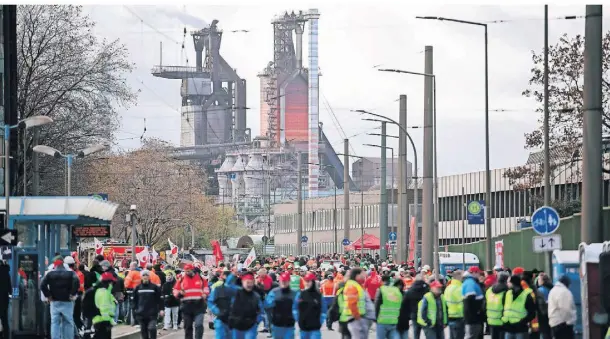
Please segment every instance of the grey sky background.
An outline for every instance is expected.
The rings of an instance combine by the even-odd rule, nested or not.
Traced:
[[[321,14],[319,25],[319,54],[321,103],[320,119],[324,124],[324,130],[336,150],[342,147],[342,137],[327,108],[326,99],[359,156],[379,156],[379,149],[361,146],[364,143],[380,143],[379,137],[365,135],[376,130],[377,124],[360,120],[359,113],[350,113],[350,109],[366,109],[398,119],[398,95],[408,95],[408,125],[423,126],[423,77],[378,72],[373,65],[423,72],[425,44],[434,46],[434,71],[437,77],[438,170],[440,176],[483,170],[485,165],[484,148],[484,37],[483,28],[443,22],[415,20],[416,15],[442,16],[482,22],[505,19],[510,22],[489,24],[489,80],[490,110],[505,110],[490,113],[491,167],[498,168],[522,165],[527,157],[523,135],[537,127],[539,115],[534,112],[537,103],[520,95],[527,87],[532,65],[531,50],[543,50],[543,5],[527,6],[410,5],[397,3],[392,6],[367,5],[360,3],[351,6],[290,1],[281,4],[209,6],[86,6],[85,10],[98,24],[94,32],[102,38],[111,39],[120,38],[129,50],[131,60],[137,67],[127,80],[139,92],[138,105],[120,111],[122,125],[117,134],[118,148],[126,150],[139,147],[144,128],[146,137],[158,137],[178,146],[180,137],[180,108],[179,81],[156,78],[149,73],[152,67],[159,64],[159,42],[163,41],[163,65],[194,65],[195,54],[190,34],[183,40],[183,29],[194,30],[217,18],[224,33],[220,52],[239,75],[247,80],[248,127],[258,136],[260,123],[259,112],[260,95],[258,74],[272,58],[273,33],[270,22],[273,16],[284,12],[318,8]],[[550,6],[550,43],[554,44],[562,34],[584,34],[584,19],[558,20],[554,18],[570,15],[584,16],[585,5],[575,6]],[[422,130],[414,129],[412,133],[421,156],[423,135]],[[304,63],[307,64],[307,33],[304,37]],[[397,147],[397,141],[389,139],[388,146]],[[389,126],[389,133],[398,134],[397,128]],[[229,31],[243,29],[250,31],[246,33]],[[610,19],[610,12],[604,9],[604,15]]]

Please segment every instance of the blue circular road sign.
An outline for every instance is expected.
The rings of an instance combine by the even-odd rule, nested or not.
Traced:
[[[343,246],[349,246],[350,244],[350,240],[346,238],[342,241]]]
[[[560,217],[557,211],[553,208],[549,206],[544,206],[539,208],[532,214],[531,218],[531,222],[533,230],[540,235],[548,235],[553,233],[559,228],[560,222]]]
[[[389,235],[389,240],[392,241],[396,241],[397,239],[397,233],[395,232],[390,232]]]
[[[306,243],[308,242],[308,237],[306,236],[302,236],[301,238],[301,242]]]

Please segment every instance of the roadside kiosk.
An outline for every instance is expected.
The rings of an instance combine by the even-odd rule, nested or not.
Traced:
[[[452,252],[439,252],[439,266],[440,268],[439,273],[445,275],[448,271],[463,270],[467,270],[471,267],[479,267],[480,263],[478,257],[474,254],[470,253]]]
[[[96,229],[101,229],[96,226],[106,226],[107,231],[118,206],[117,204],[97,199],[93,197],[10,197],[10,216],[8,228],[18,230],[19,246],[13,247],[11,257],[7,258],[11,268],[12,296],[9,311],[10,330],[13,334],[13,338],[41,338],[45,332],[45,308],[41,300],[39,285],[41,276],[47,269],[47,260],[50,262],[57,252],[64,257],[70,254],[70,248],[74,246],[74,235],[85,235],[82,231],[83,227],[92,226]],[[5,198],[0,198],[0,206],[4,206]]]
[[[555,250],[552,255],[553,283],[556,283],[561,276],[566,275],[570,280],[570,285],[569,289],[573,296],[577,312],[577,319],[574,327],[574,331],[577,336],[581,337],[583,332],[582,323],[582,309],[581,288],[579,256],[579,250]]]

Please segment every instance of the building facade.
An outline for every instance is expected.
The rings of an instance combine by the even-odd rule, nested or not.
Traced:
[[[365,157],[352,163],[351,168],[353,181],[360,187],[361,185],[364,190],[379,189],[381,182],[381,157]],[[398,188],[399,168],[399,164],[398,159],[392,159],[389,155],[386,159],[386,188]],[[412,164],[407,161],[407,176],[410,177],[412,173]]]
[[[440,177],[438,185],[439,209],[438,231],[439,245],[445,245],[474,242],[486,238],[485,225],[469,225],[466,216],[466,203],[472,200],[485,200],[485,171]],[[487,204],[491,219],[493,237],[520,229],[521,221],[528,221],[532,213],[542,205],[543,188],[532,174],[519,179],[511,180],[507,176],[511,168],[491,170],[491,201]],[[321,199],[312,199],[304,201],[303,218],[304,233],[308,236],[310,245],[302,253],[327,253],[329,248],[334,249],[334,240],[340,242],[343,238],[342,208],[337,213],[338,240],[334,238],[333,197]],[[552,199],[566,205],[574,206],[574,211],[578,213],[582,187],[580,178],[582,163],[578,159],[555,169],[552,180],[553,191],[551,193]],[[365,232],[379,236],[379,191],[369,191],[364,193],[364,204],[360,203],[359,196],[355,193],[350,196],[350,236],[352,241],[360,237],[361,218],[363,219]],[[296,203],[294,208],[281,208],[275,210],[276,220],[275,243],[280,253],[296,253],[296,219]],[[603,206],[610,206],[610,175],[604,173],[603,188]],[[538,173],[540,169],[539,164],[526,165],[534,173]],[[343,197],[339,196],[337,206],[343,207]],[[390,215],[395,216],[396,207],[390,207]],[[409,194],[411,204],[413,190]],[[390,226],[398,226],[390,220]]]

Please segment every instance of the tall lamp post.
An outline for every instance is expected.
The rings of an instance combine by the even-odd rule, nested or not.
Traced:
[[[391,170],[392,192],[390,198],[390,206],[392,206],[392,214],[390,214],[390,223],[393,227],[389,227],[389,231],[392,232],[394,231],[393,218],[392,219],[393,211],[393,202],[394,168],[394,149],[391,147],[372,144],[363,144],[363,146],[367,146],[372,147],[381,148],[383,152],[386,152],[389,148],[391,151],[391,164],[392,168]],[[392,137],[387,135],[382,135],[385,137]],[[383,232],[383,229],[379,231]],[[385,202],[387,203],[387,199]],[[382,204],[383,206],[383,202],[382,200]],[[389,241],[388,239],[388,243],[389,245]],[[381,227],[381,222],[380,225]]]
[[[4,161],[4,176],[5,204],[5,227],[10,228],[9,220],[10,220],[10,170],[10,133],[12,129],[27,129],[48,124],[54,122],[49,116],[34,116],[22,120],[14,125],[4,125],[4,144],[5,148]]]
[[[434,218],[433,225],[433,236],[434,245],[433,250],[434,254],[433,261],[434,266],[438,271],[439,265],[438,260],[439,224],[438,226],[439,218],[439,206],[438,193],[437,154],[437,125],[436,121],[437,116],[436,101],[437,96],[436,93],[436,76],[432,74],[394,69],[379,69],[379,71],[384,72],[398,73],[422,76],[427,78],[431,78],[433,82],[433,94],[433,119],[432,123],[433,137],[433,197],[434,204],[433,209]],[[424,126],[425,129],[430,126]]]
[[[382,115],[370,112],[365,110],[360,109],[351,111],[372,116],[383,119],[384,120],[376,119],[363,119],[369,121],[375,121],[379,122],[384,121],[391,123],[399,127],[400,131],[405,134],[409,141],[413,149],[414,157],[415,176],[411,177],[415,179],[414,192],[414,207],[413,216],[415,219],[415,228],[414,235],[415,233],[414,250],[414,261],[417,266],[417,259],[418,235],[418,219],[419,197],[419,189],[418,166],[418,161],[417,150],[413,141],[409,133],[399,123],[392,119]],[[410,220],[406,222],[408,226],[410,221]]]
[[[39,153],[55,157],[56,158],[65,158],[67,166],[67,184],[66,195],[71,197],[71,169],[74,158],[83,158],[89,155],[102,150],[106,148],[106,146],[101,144],[97,144],[86,148],[76,153],[72,154],[64,154],[58,150],[52,147],[44,145],[38,145],[33,147],[33,151]]]
[[[364,252],[364,233],[365,235],[364,228],[364,200],[363,177],[363,160],[365,157],[353,155],[343,154],[336,154],[339,155],[346,156],[359,159],[361,160],[360,167],[360,181],[361,203],[360,220],[361,228],[361,257],[365,256],[364,255],[363,250]]]
[[[417,19],[444,21],[476,26],[483,27],[484,31],[485,57],[485,140],[485,144],[486,192],[484,212],[485,216],[486,234],[487,241],[486,246],[487,262],[488,270],[493,267],[492,261],[493,255],[491,240],[492,240],[491,219],[491,182],[490,159],[489,126],[489,99],[488,54],[488,25],[484,23],[463,20],[433,16],[427,16],[419,17],[418,15]]]

